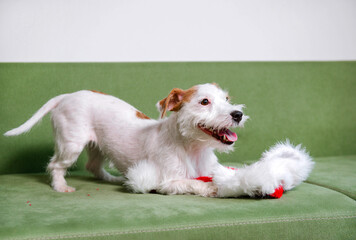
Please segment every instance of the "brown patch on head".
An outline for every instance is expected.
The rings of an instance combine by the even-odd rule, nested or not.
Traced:
[[[217,88],[221,89],[221,88],[217,83],[213,82],[212,85],[216,86]]]
[[[141,112],[137,111],[136,112],[136,117],[142,119],[150,119],[148,116]]]
[[[95,93],[103,94],[104,95],[109,95],[107,94],[99,91],[93,90],[89,90]]]
[[[160,109],[161,114],[161,118],[163,118],[166,114],[167,110],[170,111],[179,111],[182,107],[184,102],[189,102],[194,94],[197,90],[197,87],[192,87],[192,88],[185,90],[180,89],[178,88],[174,88],[167,97],[158,102],[158,105]]]

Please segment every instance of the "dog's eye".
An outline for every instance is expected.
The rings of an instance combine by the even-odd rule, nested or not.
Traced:
[[[208,99],[204,99],[201,101],[201,105],[208,105],[210,103]]]
[[[227,101],[229,101],[229,97],[227,95],[226,100]]]

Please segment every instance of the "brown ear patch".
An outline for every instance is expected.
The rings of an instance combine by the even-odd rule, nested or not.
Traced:
[[[93,90],[89,90],[95,93],[103,94],[104,95],[109,95],[107,94],[99,91]]]
[[[161,118],[163,118],[166,114],[167,110],[170,111],[179,111],[183,105],[184,102],[189,102],[194,94],[197,90],[195,86],[191,88],[186,90],[183,90],[178,88],[174,88],[166,98],[162,99],[159,103],[161,111]]]
[[[137,111],[136,112],[136,117],[142,119],[150,119],[148,116],[141,112]]]

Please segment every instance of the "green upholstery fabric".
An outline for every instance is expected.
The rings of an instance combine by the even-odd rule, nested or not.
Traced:
[[[356,200],[356,155],[351,156],[327,157],[325,158],[317,159],[315,167],[313,171],[308,179],[308,183],[309,183],[329,188],[340,192]]]
[[[281,199],[228,199],[206,198],[195,196],[167,196],[155,194],[135,194],[127,192],[124,187],[106,183],[96,180],[87,173],[79,172],[74,172],[67,178],[69,185],[77,187],[76,193],[64,194],[54,192],[48,184],[48,177],[42,174],[16,174],[0,176],[1,189],[0,238],[23,238],[78,237],[100,239],[104,239],[108,236],[124,238],[141,237],[152,239],[171,237],[175,239],[184,239],[183,236],[192,239],[221,239],[228,236],[234,239],[274,239],[278,238],[285,239],[350,239],[355,236],[356,214],[356,202],[350,198],[336,191],[310,184],[303,184],[294,190],[286,193]]]
[[[0,133],[5,132],[20,125],[47,101],[54,96],[83,89],[98,90],[118,97],[130,103],[152,118],[159,116],[154,104],[166,96],[172,88],[179,87],[185,89],[199,83],[214,82],[229,90],[233,103],[244,103],[247,107],[245,111],[251,118],[244,129],[237,129],[239,139],[232,154],[218,154],[220,161],[231,166],[237,166],[257,160],[263,151],[277,142],[288,138],[295,143],[302,143],[315,159],[316,165],[308,181],[291,191],[284,194],[281,199],[220,199],[191,196],[166,196],[154,194],[141,195],[128,192],[124,187],[95,180],[84,168],[87,154],[83,153],[68,179],[69,184],[77,188],[75,193],[66,194],[56,193],[50,188],[48,175],[44,174],[45,168],[53,152],[52,130],[48,116],[29,133],[16,137],[0,137],[0,219],[0,239],[230,239],[356,239],[356,107],[356,62],[276,62],[245,63],[25,63],[0,63],[0,110],[1,114]]]

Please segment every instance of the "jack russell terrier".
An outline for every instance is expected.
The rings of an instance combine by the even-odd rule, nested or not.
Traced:
[[[55,140],[55,152],[47,168],[52,178],[52,187],[57,192],[74,192],[75,188],[68,186],[65,179],[67,168],[74,164],[85,147],[89,158],[86,168],[98,178],[111,182],[122,182],[134,192],[147,193],[153,191],[164,194],[193,194],[209,197],[265,196],[273,193],[281,185],[284,191],[289,190],[299,184],[307,178],[314,164],[306,151],[299,146],[294,146],[287,142],[278,144],[263,154],[261,160],[251,165],[236,170],[222,166],[213,151],[230,152],[238,138],[231,128],[242,127],[248,118],[243,112],[244,105],[231,105],[228,94],[216,84],[202,84],[186,90],[174,88],[167,97],[157,103],[157,107],[160,112],[160,119],[156,120],[150,118],[129,104],[115,97],[94,91],[79,91],[74,93],[60,95],[51,99],[36,112],[29,120],[19,127],[5,133],[6,136],[18,135],[28,131],[45,115],[51,111]],[[103,164],[108,158],[125,177],[114,177],[104,170]],[[198,176],[207,176],[213,179],[211,183],[197,180]],[[167,111],[171,111],[170,117],[166,117]]]

